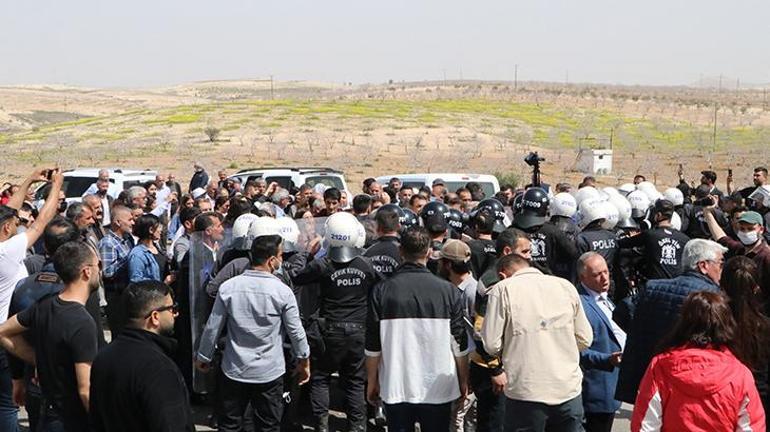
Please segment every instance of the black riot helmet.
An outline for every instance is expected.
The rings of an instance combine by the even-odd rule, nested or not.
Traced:
[[[430,233],[440,233],[446,231],[448,227],[448,220],[450,216],[450,208],[442,202],[434,201],[425,205],[421,210],[420,217],[422,219],[423,225]]]
[[[452,232],[454,238],[460,238],[464,230],[468,220],[468,216],[460,211],[454,208],[449,208],[449,217],[447,221],[449,227]]]
[[[527,229],[543,225],[546,220],[549,204],[549,199],[547,194],[542,188],[534,187],[529,189],[523,194],[521,202],[521,211],[515,217],[516,226],[522,229]]]
[[[474,212],[478,212],[484,210],[491,212],[494,216],[494,220],[493,233],[499,233],[505,230],[504,220],[506,216],[503,204],[497,198],[488,198],[480,201],[474,210]]]
[[[403,209],[399,206],[395,204],[387,204],[380,207],[376,210],[377,213],[384,212],[394,212],[398,215],[399,223],[403,226],[406,221],[406,215]]]
[[[514,196],[512,200],[512,213],[514,216],[520,213],[522,209],[522,202],[524,194],[524,192],[519,192],[514,195]]]
[[[400,218],[402,229],[403,230],[419,225],[418,217],[413,211],[407,208],[402,209],[404,216],[403,222]]]

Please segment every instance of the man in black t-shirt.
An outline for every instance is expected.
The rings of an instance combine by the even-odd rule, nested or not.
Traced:
[[[88,245],[80,241],[63,244],[53,256],[54,268],[65,285],[59,294],[46,297],[22,312],[12,317],[0,327],[0,344],[12,354],[30,363],[36,364],[41,389],[44,398],[40,420],[41,430],[87,431],[89,427],[88,422],[89,389],[91,364],[97,353],[97,334],[96,325],[84,306],[91,292],[98,289],[100,278],[99,258]],[[24,337],[25,330],[31,336],[32,346]]]

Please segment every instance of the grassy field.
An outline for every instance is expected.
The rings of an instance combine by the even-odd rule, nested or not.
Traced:
[[[767,112],[727,105],[717,111],[716,137],[714,141],[713,108],[706,106],[680,106],[670,102],[642,101],[631,96],[600,102],[576,94],[573,102],[560,97],[491,97],[487,95],[377,98],[370,95],[354,97],[211,101],[155,108],[134,108],[60,121],[68,116],[56,110],[15,114],[32,125],[0,131],[0,144],[11,162],[7,175],[14,176],[30,164],[60,163],[65,166],[106,165],[133,165],[186,173],[191,162],[200,158],[213,168],[241,168],[254,164],[264,165],[323,164],[344,169],[352,179],[398,171],[470,171],[526,174],[527,168],[519,159],[529,150],[540,150],[549,159],[545,172],[577,179],[581,174],[570,172],[579,148],[614,148],[616,171],[605,183],[615,183],[640,171],[666,179],[672,176],[671,167],[682,162],[696,170],[707,166],[718,167],[752,165],[755,159],[767,160],[770,128],[764,121]],[[216,142],[209,142],[203,129],[212,127],[221,130]],[[38,117],[48,121],[33,122]]]

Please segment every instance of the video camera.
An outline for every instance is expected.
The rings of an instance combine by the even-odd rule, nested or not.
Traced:
[[[546,161],[544,157],[539,156],[538,152],[530,152],[524,159],[525,163],[532,167],[533,171],[532,176],[532,186],[537,187],[541,186],[540,171],[540,162]]]

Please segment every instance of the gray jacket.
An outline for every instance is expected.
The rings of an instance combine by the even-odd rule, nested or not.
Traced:
[[[282,339],[285,332],[291,341],[293,353],[299,358],[309,358],[310,352],[305,332],[301,323],[297,303],[292,290],[275,276],[265,272],[247,269],[243,274],[235,277],[222,284],[218,292],[213,309],[201,337],[197,358],[203,362],[211,362],[219,336],[226,324],[228,330],[221,367],[223,372],[227,377],[236,381],[250,383],[265,383],[275,380],[285,373],[284,357],[282,347]]]

